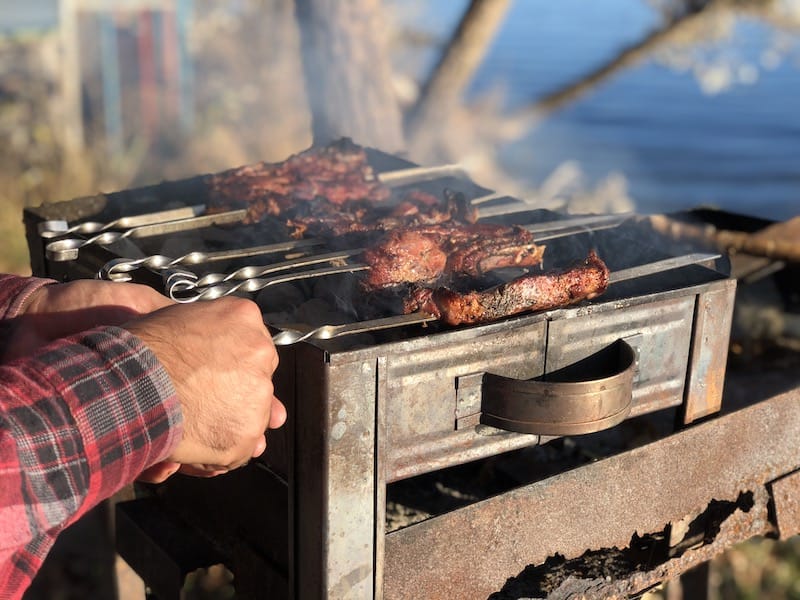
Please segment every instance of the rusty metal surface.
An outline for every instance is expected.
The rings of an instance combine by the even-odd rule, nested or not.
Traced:
[[[632,384],[637,362],[637,354],[627,342],[619,340],[600,351],[586,356],[561,370],[549,373],[545,380],[521,380],[488,373],[484,378],[481,422],[504,430],[545,435],[576,435],[590,433],[609,428],[623,421],[630,411],[632,399]]]
[[[698,295],[695,313],[693,339],[684,407],[684,422],[689,423],[719,411],[721,404],[734,304],[736,280],[728,280]]]
[[[688,356],[690,346],[695,295],[691,295],[641,305],[625,306],[616,310],[594,311],[589,314],[553,321],[550,326],[546,371],[552,372],[574,363],[588,355],[622,338],[637,336],[638,369],[634,382],[632,414],[641,414],[656,407],[662,408],[680,404],[683,398]]]
[[[297,598],[364,598],[372,596],[374,581],[374,553],[376,481],[375,477],[376,419],[375,406],[377,371],[377,361],[362,361],[333,367],[324,362],[321,350],[307,346],[299,348],[296,360],[296,377],[295,468],[293,473],[295,510],[294,589]]]
[[[732,545],[745,541],[755,536],[772,534],[775,526],[767,519],[769,496],[764,487],[757,487],[753,495],[753,504],[746,509],[739,508],[719,524],[714,524],[718,529],[693,546],[683,551],[671,547],[669,555],[659,558],[653,557],[645,564],[638,564],[628,572],[611,578],[574,576],[562,579],[544,596],[548,600],[563,600],[581,598],[612,600],[626,600],[663,582],[674,579],[689,570],[705,563]]]
[[[779,537],[783,540],[800,533],[800,470],[780,478],[770,484],[776,515]]]
[[[389,462],[387,476],[391,481],[499,452],[496,444],[501,443],[507,449],[536,443],[537,438],[527,435],[510,434],[502,438],[481,436],[473,429],[459,429],[457,425],[459,410],[469,412],[466,387],[474,382],[466,376],[489,371],[519,379],[526,379],[541,375],[544,364],[544,346],[547,322],[542,320],[532,323],[522,324],[511,330],[484,333],[477,329],[466,341],[460,340],[448,343],[443,339],[411,352],[392,352],[387,355],[386,397],[380,401],[386,411],[387,435],[390,442],[386,457]]]
[[[800,467],[800,446],[794,443],[772,444],[771,439],[796,440],[800,437],[800,390],[794,390],[743,410],[700,424],[649,445],[556,476],[386,535],[384,596],[391,599],[436,597],[444,592],[463,598],[484,598],[530,564],[539,564],[557,553],[567,558],[576,558],[589,549],[627,546],[634,532],[655,532],[716,500],[735,500],[743,490],[757,492],[767,483]],[[758,515],[748,513],[750,521]]]

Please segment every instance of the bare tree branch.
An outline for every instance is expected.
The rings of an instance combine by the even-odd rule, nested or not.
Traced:
[[[440,122],[458,102],[474,75],[505,17],[511,0],[472,0],[441,57],[421,91],[418,101],[409,113],[407,120],[407,129],[410,140],[416,137],[420,134]]]
[[[660,28],[653,31],[637,42],[621,50],[609,61],[574,81],[548,94],[514,113],[516,117],[535,116],[540,117],[566,106],[588,93],[599,84],[621,71],[645,59],[660,45],[690,25],[705,17],[711,4],[704,1],[695,1],[688,4],[686,11],[675,17]]]

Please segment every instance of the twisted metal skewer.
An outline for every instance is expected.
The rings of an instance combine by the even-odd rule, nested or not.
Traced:
[[[47,220],[38,224],[38,233],[43,239],[50,239],[73,234],[86,235],[91,235],[117,229],[127,229],[193,217],[202,213],[206,208],[204,204],[196,205],[137,215],[125,216],[106,223],[89,221],[70,226],[66,220]]]
[[[153,255],[136,259],[124,258],[113,259],[105,264],[98,274],[98,279],[126,282],[132,280],[131,273],[141,268],[146,268],[159,272],[163,272],[179,266],[196,265],[218,261],[235,259],[302,249],[322,244],[322,240],[314,239],[289,241],[247,248],[210,252],[194,251],[178,257],[174,258],[163,255]],[[249,267],[250,272],[255,274],[257,267]],[[238,270],[244,272],[247,267]],[[262,275],[248,275],[251,277]],[[247,277],[237,277],[242,279]]]
[[[422,324],[438,320],[437,318],[423,311],[418,311],[412,313],[337,325],[324,325],[306,331],[290,328],[282,328],[273,337],[273,343],[277,346],[293,344],[310,339],[325,340],[343,336],[382,330],[417,324]]]
[[[207,287],[230,281],[240,281],[260,278],[272,273],[329,262],[340,261],[362,252],[363,248],[308,256],[263,266],[256,266],[250,265],[242,267],[230,273],[210,273],[199,278],[196,282],[196,287]]]
[[[58,262],[74,260],[78,258],[80,249],[94,244],[103,245],[109,245],[131,236],[135,229],[129,229],[124,232],[106,231],[94,236],[85,239],[73,238],[68,238],[51,242],[46,245],[45,250],[46,257],[50,260]]]
[[[239,293],[253,293],[264,289],[270,286],[293,281],[343,273],[350,273],[369,269],[369,265],[359,264],[349,264],[293,273],[269,278],[259,278],[249,279],[239,282],[229,281],[201,288],[196,285],[196,280],[189,277],[176,277],[167,288],[168,295],[178,303],[189,303],[197,301],[211,300]]]
[[[240,221],[247,214],[245,209],[231,211],[137,226],[122,232],[114,231],[106,231],[86,239],[78,238],[65,238],[48,243],[45,248],[46,257],[53,261],[70,261],[78,258],[80,249],[93,244],[102,245],[109,245],[129,237],[136,238],[158,235],[163,235],[188,230]]]
[[[302,330],[289,327],[275,326],[280,330],[273,335],[273,343],[277,346],[289,345],[308,340],[327,340],[342,336],[375,331],[415,324],[421,324],[438,320],[437,318],[423,311],[417,311],[409,314],[343,324],[339,325],[324,325]],[[612,272],[609,279],[609,285],[625,281],[697,264],[709,263],[721,257],[719,253],[693,253],[669,258]]]

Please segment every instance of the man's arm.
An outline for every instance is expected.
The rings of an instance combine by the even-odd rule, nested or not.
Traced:
[[[2,323],[9,325],[5,366],[0,367],[0,597],[19,597],[60,530],[94,505],[143,473],[151,481],[163,480],[178,468],[190,474],[214,475],[242,465],[266,449],[265,430],[282,426],[287,411],[275,396],[271,379],[279,360],[256,303],[239,298],[224,298],[206,303],[175,305],[147,286],[86,280],[54,285],[4,278],[0,283]]]
[[[142,470],[167,457],[181,440],[181,408],[171,380],[152,352],[137,337],[118,327],[102,327],[57,341],[37,350],[34,354],[0,367],[0,532],[0,581],[8,581],[12,590],[26,587],[47,553],[56,534],[101,501],[131,482]]]

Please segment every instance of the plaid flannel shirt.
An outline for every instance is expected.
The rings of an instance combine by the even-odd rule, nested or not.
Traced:
[[[0,365],[0,599],[20,598],[41,565],[58,533],[97,504],[131,482],[146,468],[168,457],[180,438],[182,418],[175,390],[164,368],[140,340],[121,327],[99,327],[46,345],[28,357]],[[17,317],[26,298],[50,280],[0,275],[0,321]]]

